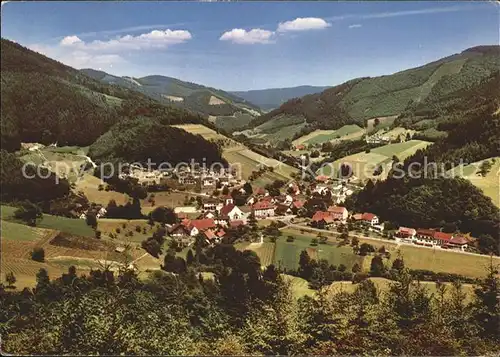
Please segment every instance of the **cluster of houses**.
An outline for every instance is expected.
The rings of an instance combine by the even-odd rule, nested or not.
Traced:
[[[219,167],[217,170],[198,165],[193,167],[186,166],[177,169],[155,170],[145,170],[141,167],[136,165],[130,165],[127,171],[119,173],[119,178],[123,179],[131,177],[137,179],[139,184],[147,186],[160,184],[166,180],[171,179],[175,179],[179,184],[186,185],[199,185],[200,187],[213,190],[215,187],[232,186],[241,184],[242,180],[238,179],[234,169]]]
[[[371,144],[389,143],[391,140],[391,138],[387,136],[384,136],[381,134],[376,133],[376,134],[369,136],[367,135],[365,138],[366,143]]]
[[[88,214],[91,212],[95,213],[96,218],[98,219],[105,216],[107,212],[106,208],[105,208],[101,206],[98,206],[81,213],[79,217],[81,219],[86,219]]]
[[[437,246],[446,249],[457,249],[464,251],[468,248],[469,241],[467,238],[459,234],[447,233],[432,229],[417,229],[404,227],[400,227],[396,234],[396,240],[411,243],[422,246],[433,247]]]
[[[379,224],[379,218],[375,214],[366,212],[367,213],[352,214],[350,215],[348,211],[345,207],[338,206],[331,206],[325,211],[317,211],[313,216],[309,224],[314,227],[318,227],[327,228],[333,225],[340,224],[345,224],[349,217],[355,222],[359,222],[368,227],[370,230],[383,231],[384,227],[383,224]]]
[[[347,186],[341,183],[337,183],[339,184],[330,187],[326,185],[331,182],[331,178],[325,175],[320,175],[315,178],[317,183],[313,189],[313,193],[317,193],[321,195],[326,195],[330,194],[334,203],[339,204],[345,202],[346,198],[355,192]]]

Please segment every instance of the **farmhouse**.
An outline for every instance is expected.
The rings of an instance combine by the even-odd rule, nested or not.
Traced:
[[[437,245],[446,248],[458,249],[465,250],[468,246],[468,241],[465,237],[461,236],[455,236],[450,233],[446,233],[431,229],[417,229],[416,233],[415,244],[422,245]]]
[[[347,220],[348,216],[348,212],[346,208],[345,207],[335,206],[331,206],[327,209],[328,213],[329,211],[334,219],[334,220],[338,220],[344,222]]]
[[[377,224],[378,224],[378,217],[372,213],[371,213],[366,212],[361,215],[361,221],[370,225],[373,226]]]
[[[275,215],[275,208],[276,208],[274,204],[266,200],[264,200],[254,204],[252,207],[252,211],[257,218],[271,217]]]
[[[396,237],[406,241],[412,241],[416,234],[416,230],[412,228],[403,227],[399,227],[398,231],[396,233]]]
[[[311,226],[318,227],[322,228],[327,227],[334,223],[335,220],[333,216],[332,212],[324,211],[316,211],[311,220]]]

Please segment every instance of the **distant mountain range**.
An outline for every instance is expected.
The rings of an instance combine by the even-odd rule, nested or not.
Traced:
[[[240,91],[233,91],[231,93],[252,103],[259,106],[262,110],[270,110],[278,107],[290,99],[304,96],[309,94],[313,94],[321,92],[329,88],[328,86],[313,86],[303,85],[303,86],[280,88],[274,88],[258,90]]]
[[[378,77],[357,78],[315,94],[311,94],[298,98],[291,99],[277,108],[255,119],[249,124],[248,128],[258,128],[261,136],[267,134],[263,129],[263,124],[272,131],[278,128],[291,139],[308,133],[316,129],[336,129],[349,124],[365,125],[368,119],[393,116],[400,116],[397,120],[398,125],[419,130],[423,128],[430,129],[448,121],[452,121],[468,110],[463,104],[475,100],[474,106],[487,105],[500,98],[499,91],[485,92],[479,88],[498,74],[500,67],[500,45],[474,47],[416,68]],[[472,98],[474,93],[484,92],[484,97]]]
[[[152,75],[139,78],[114,76],[105,72],[92,69],[84,69],[80,70],[87,75],[104,83],[117,85],[137,91],[141,92],[151,98],[163,103],[172,105],[190,110],[206,116],[232,116],[238,113],[248,113],[253,117],[260,115],[260,108],[257,106],[233,94],[219,89],[208,87],[198,84],[179,80],[175,78],[158,75]]]

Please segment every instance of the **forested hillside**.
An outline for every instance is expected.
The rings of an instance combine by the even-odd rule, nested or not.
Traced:
[[[114,84],[140,92],[155,100],[199,113],[206,116],[210,115],[215,116],[227,116],[232,115],[238,112],[245,112],[245,109],[254,110],[258,112],[260,109],[251,103],[233,94],[217,89],[179,80],[180,79],[157,75],[153,75],[139,78],[123,77],[114,76],[104,72],[91,69],[82,69],[83,73],[104,83]],[[215,103],[213,97],[220,101]]]
[[[226,163],[221,156],[221,152],[217,145],[204,139],[199,135],[193,135],[184,130],[167,125],[168,123],[159,118],[138,117],[134,119],[128,119],[115,124],[110,130],[100,137],[90,146],[89,155],[98,162],[112,161],[133,162],[146,162],[149,157],[156,164],[167,162],[173,165],[182,162],[190,164],[192,159],[200,164],[204,162],[209,165],[215,162]]]
[[[159,104],[153,100],[139,93],[117,86],[103,84],[72,68],[34,52],[8,40],[1,39],[1,82],[1,142],[2,148],[11,151],[19,149],[21,142],[39,142],[46,144],[56,142],[60,145],[73,145],[86,146],[92,143],[116,123],[125,118],[147,113],[154,113],[162,116],[163,122],[173,124],[206,122],[199,116],[191,114],[186,111]]]
[[[263,271],[258,256],[252,251],[237,251],[233,246],[222,244],[196,253],[188,262],[171,252],[166,255],[162,269],[168,271],[155,271],[148,279],[139,279],[136,272],[123,268],[115,272],[98,269],[80,277],[74,266],[61,276],[49,276],[45,268],[38,271],[36,288],[14,293],[0,285],[0,328],[3,352],[17,355],[216,355],[345,355],[410,356],[495,355],[500,341],[497,333],[499,280],[493,267],[485,270],[484,276],[469,299],[459,279],[452,284],[429,284],[413,281],[401,258],[389,271],[394,278],[385,292],[378,289],[372,280],[364,279],[348,288],[320,290],[315,297],[294,297],[290,285],[272,264]],[[214,279],[204,278],[199,272],[207,268],[213,271]],[[377,258],[381,261],[380,255],[372,258],[372,267]],[[431,295],[430,287],[437,291]]]
[[[265,110],[271,110],[277,108],[290,99],[301,97],[311,94],[319,93],[329,88],[326,86],[311,86],[305,85],[303,86],[285,88],[274,88],[258,90],[238,91],[231,92],[234,94],[256,105]]]
[[[454,111],[467,111],[467,105],[460,102],[465,92],[469,93],[491,79],[500,68],[500,46],[481,46],[468,49],[459,54],[453,55],[417,68],[407,70],[390,75],[371,78],[359,78],[326,90],[321,93],[309,95],[288,101],[280,107],[254,120],[249,126],[253,128],[279,116],[306,118],[308,125],[305,132],[317,129],[337,129],[346,124],[365,124],[366,119],[402,114],[401,123],[412,124],[426,119],[428,127],[436,127],[439,123],[449,119],[447,109],[459,104]],[[498,89],[493,89],[494,83],[490,83],[492,90],[484,93],[483,97],[468,99],[467,103],[493,100],[498,97]]]
[[[479,247],[484,253],[493,252],[500,255],[500,228],[499,209],[481,191],[465,179],[453,177],[442,177],[449,169],[463,162],[468,163],[500,155],[500,116],[498,112],[494,114],[495,107],[491,105],[464,118],[450,131],[448,136],[423,150],[418,151],[394,169],[386,181],[379,181],[373,185],[370,181],[361,192],[352,196],[349,205],[356,210],[373,212],[381,216],[383,220],[387,220],[397,224],[415,227],[447,227],[453,232],[457,230],[470,233],[479,239]],[[397,169],[404,171],[405,177],[399,179]],[[414,178],[408,177],[409,172],[415,173]]]

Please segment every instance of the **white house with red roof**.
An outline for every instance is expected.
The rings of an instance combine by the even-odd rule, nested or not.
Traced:
[[[230,203],[221,208],[219,212],[219,217],[223,219],[232,220],[239,220],[246,219],[246,216],[244,212],[238,207],[232,203]]]
[[[326,210],[331,213],[331,214],[335,221],[336,220],[344,222],[346,221],[349,215],[348,211],[345,207],[337,206],[331,206]]]
[[[328,226],[334,223],[335,220],[333,215],[332,212],[326,211],[316,211],[311,220],[311,225],[314,226],[324,226],[322,227]]]
[[[378,225],[379,223],[379,219],[375,214],[371,213],[363,213],[361,217],[361,220],[366,223],[372,225],[370,226]]]
[[[260,218],[271,217],[275,215],[275,211],[276,207],[271,201],[265,200],[263,200],[256,203],[252,206],[252,212],[254,213],[255,217]]]

